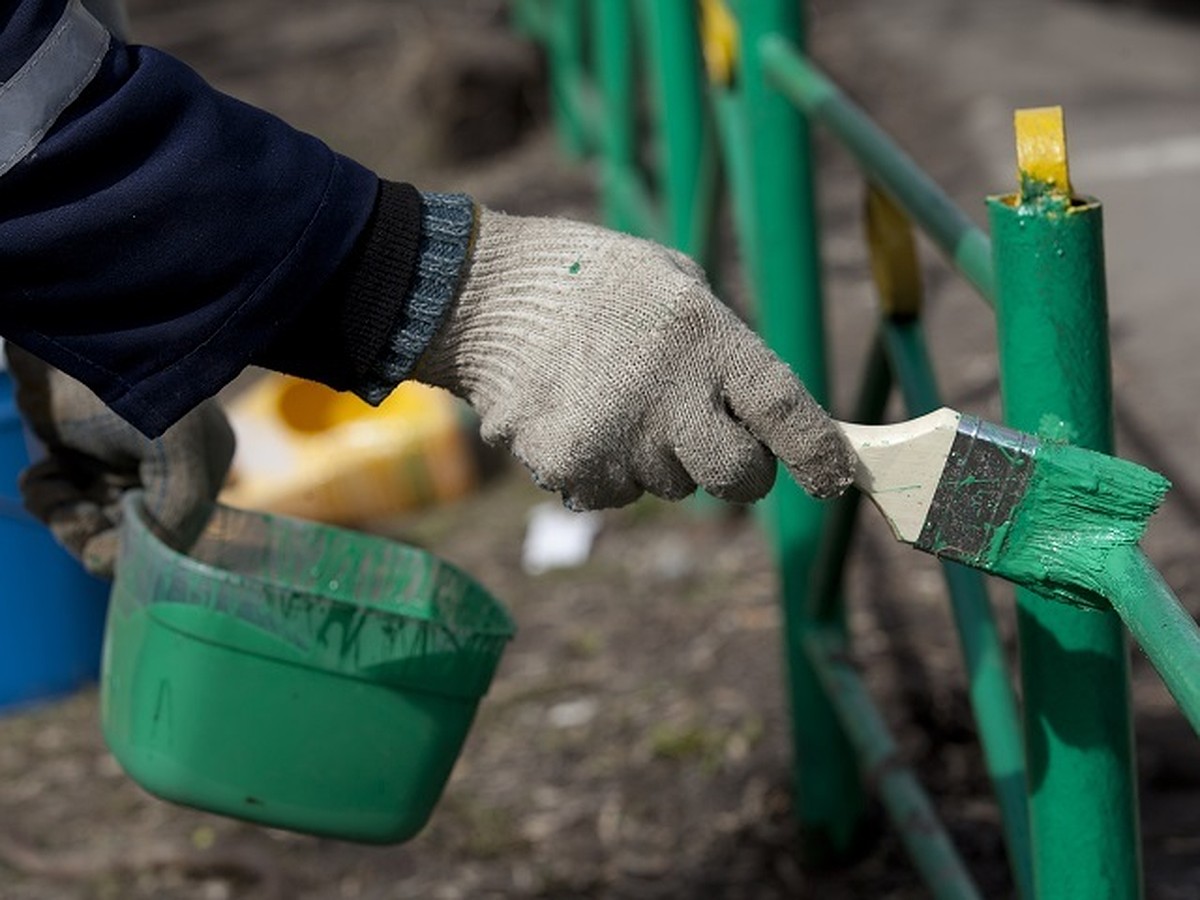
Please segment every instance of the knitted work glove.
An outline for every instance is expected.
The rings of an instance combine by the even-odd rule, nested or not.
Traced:
[[[209,401],[200,405],[155,440],[148,439],[112,411],[84,385],[11,344],[5,345],[10,371],[16,383],[16,404],[48,454],[21,473],[20,487],[25,505],[32,515],[48,525],[56,538],[94,574],[111,577],[117,552],[121,494],[132,488],[143,488],[147,522],[171,545],[184,548],[198,535],[227,472],[234,450],[234,435],[217,403]]]
[[[414,378],[447,388],[467,400],[480,415],[483,439],[506,446],[528,467],[539,485],[561,493],[570,508],[591,509],[624,505],[646,491],[668,499],[683,498],[699,485],[720,499],[751,503],[773,486],[777,456],[806,491],[821,498],[836,495],[852,483],[853,455],[829,418],[784,363],[712,295],[701,269],[685,256],[654,243],[571,221],[507,216],[480,207],[474,244],[458,295],[443,325],[417,363]]]

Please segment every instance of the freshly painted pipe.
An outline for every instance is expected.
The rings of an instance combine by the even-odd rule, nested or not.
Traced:
[[[1142,896],[1139,834],[1130,706],[1127,640],[1118,615],[1104,610],[1084,611],[1019,588],[1017,595],[1021,671],[1036,895],[1057,900],[1126,900]],[[1007,425],[1103,452],[1113,450],[1110,366],[1100,204],[1051,192],[988,198],[993,245],[1002,394]]]

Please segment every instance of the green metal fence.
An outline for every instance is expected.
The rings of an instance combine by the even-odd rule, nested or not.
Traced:
[[[608,224],[672,244],[712,267],[712,233],[721,199],[727,194],[760,332],[820,401],[828,398],[810,126],[824,126],[857,159],[867,186],[868,237],[881,311],[850,421],[878,423],[894,389],[912,417],[942,406],[924,341],[912,226],[927,234],[948,262],[996,310],[1002,394],[1007,424],[1036,432],[1050,410],[1069,426],[1073,443],[1112,452],[1109,358],[1099,202],[1070,196],[1065,174],[1048,204],[1031,194],[988,198],[990,236],[971,222],[912,160],[805,56],[804,3],[794,0],[517,0],[515,20],[547,49],[556,122],[568,153],[597,159]],[[1000,810],[1014,885],[1024,898],[1131,898],[1143,896],[1130,715],[1127,633],[1140,643],[1195,728],[1200,732],[1200,631],[1140,550],[1113,559],[1111,611],[1086,611],[1021,590],[1016,593],[1022,703],[1016,699],[982,574],[950,562],[943,567],[984,756]],[[781,478],[767,503],[780,574],[794,739],[796,805],[806,858],[815,865],[851,860],[864,839],[870,785],[884,806],[935,897],[975,897],[977,889],[853,666],[841,586],[860,501],[857,493],[825,506],[812,501],[789,479]]]

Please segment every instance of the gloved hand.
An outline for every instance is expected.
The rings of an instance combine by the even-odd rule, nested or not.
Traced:
[[[748,503],[762,497],[773,485],[777,456],[806,491],[821,498],[836,495],[852,483],[853,455],[831,420],[782,361],[710,291],[702,270],[685,256],[657,244],[590,225],[561,220],[507,216],[480,207],[471,254],[458,295],[442,327],[417,363],[414,378],[444,387],[467,400],[480,415],[483,439],[509,447],[543,487],[560,492],[570,508],[591,509],[624,505],[646,491],[670,499],[684,498],[698,485],[719,498]]]
[[[86,386],[10,343],[5,347],[10,371],[15,381],[17,406],[48,454],[21,473],[20,486],[26,509],[49,526],[56,538],[94,574],[111,577],[117,552],[121,494],[132,488],[144,489],[147,522],[172,546],[187,546],[204,526],[207,504],[217,497],[235,450],[233,432],[218,405],[211,400],[200,405],[155,440],[148,439],[110,409]]]

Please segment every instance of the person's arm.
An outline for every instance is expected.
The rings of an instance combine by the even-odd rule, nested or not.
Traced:
[[[154,436],[254,361],[379,401],[409,375],[452,389],[480,412],[484,437],[512,449],[540,483],[578,508],[622,505],[645,491],[676,499],[701,486],[717,496],[749,503],[770,489],[777,459],[815,496],[835,495],[852,480],[853,456],[832,421],[783,363],[712,294],[701,270],[685,257],[657,244],[578,222],[503,216],[458,195],[422,195],[409,186],[391,184],[268,114],[220,94],[171,57],[111,38],[86,84],[32,150],[0,178],[0,333],[77,377],[141,431]],[[41,56],[54,27],[79,10],[63,0],[23,0],[0,32],[0,90],[23,82],[13,74]]]
[[[99,27],[77,4],[61,0],[10,0],[0,18],[0,125],[53,114],[45,132],[10,149],[0,186],[0,333],[86,383],[110,406],[148,435],[156,435],[255,361],[352,390],[369,372],[382,333],[407,329],[416,351],[428,341],[448,301],[465,251],[467,233],[442,241],[437,222],[471,215],[466,198],[423,198],[412,186],[381,183],[372,172],[273,116],[215,91],[185,65],[165,54],[106,35],[94,65],[88,64],[89,30]],[[453,272],[445,285],[422,277],[422,250],[438,272]],[[410,295],[418,282],[442,294]],[[58,112],[54,91],[71,100]],[[64,70],[72,93],[62,95]]]
[[[0,333],[7,337],[17,403],[44,453],[20,477],[24,503],[92,573],[111,576],[116,557],[122,492],[142,488],[145,513],[165,539],[183,547],[219,492],[233,450],[233,436],[218,405],[207,399],[251,361],[382,399],[375,359],[386,342],[388,371],[411,368],[448,307],[463,260],[473,207],[465,197],[422,197],[411,186],[388,183],[267,114],[218,94],[178,62],[152,50],[125,46],[77,3],[0,0]],[[120,31],[119,4],[108,3],[104,20]]]

